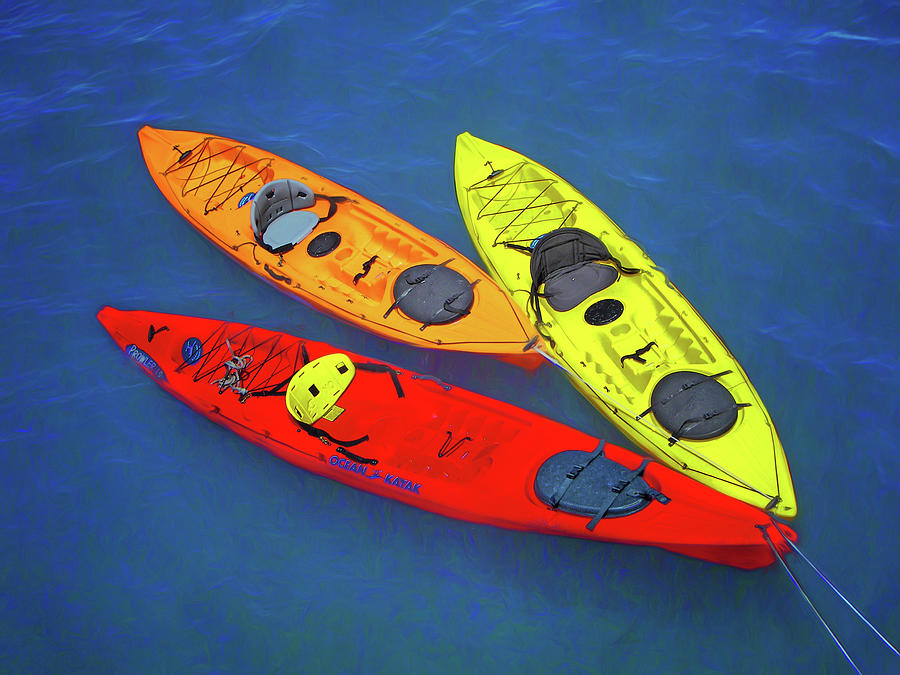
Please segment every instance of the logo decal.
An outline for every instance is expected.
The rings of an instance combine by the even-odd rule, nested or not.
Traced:
[[[158,379],[162,380],[166,380],[165,374],[157,363],[145,352],[134,344],[130,344],[125,349],[126,355],[133,361],[147,370]]]
[[[244,206],[248,203],[254,198],[255,194],[253,191],[244,195],[240,200],[238,204],[238,209]]]
[[[363,477],[374,480],[381,480],[387,485],[408,491],[418,495],[422,485],[389,473],[383,474],[379,468],[369,474],[369,465],[361,464],[349,459],[334,455],[329,459],[329,463],[349,472],[358,474]]]
[[[185,365],[191,365],[197,362],[203,355],[203,350],[201,341],[195,337],[190,337],[183,343],[182,354]]]

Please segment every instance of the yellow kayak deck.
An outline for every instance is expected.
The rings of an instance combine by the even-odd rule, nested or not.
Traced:
[[[632,441],[664,463],[720,491],[785,518],[796,517],[797,506],[788,464],[773,422],[749,378],[724,343],[640,247],[603,212],[557,174],[516,152],[463,133],[456,139],[455,176],[458,201],[469,233],[492,277],[509,292],[547,341],[548,358],[562,367],[576,388]],[[608,258],[599,253],[554,272],[554,260],[563,254],[550,249],[551,238],[565,242],[559,252],[606,250]]]

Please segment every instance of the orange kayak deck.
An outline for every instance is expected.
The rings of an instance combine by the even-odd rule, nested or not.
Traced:
[[[163,130],[145,126],[138,133],[143,156],[152,178],[164,196],[196,229],[230,257],[277,288],[334,317],[391,340],[425,348],[454,350],[492,355],[525,368],[536,368],[542,361],[541,355],[530,349],[540,338],[520,309],[487,273],[454,249],[394,215],[372,201],[285,159],[238,141],[199,132]],[[301,213],[317,223],[311,234],[288,250],[275,253],[263,246],[251,223],[252,201],[262,187],[283,179],[295,180],[314,191],[314,203]],[[434,269],[461,283],[469,305],[454,306],[454,295],[428,298],[442,322],[430,323],[431,313],[417,317],[406,314],[401,295]]]
[[[656,462],[529,411],[400,368],[289,335],[236,323],[106,307],[97,316],[119,347],[161,387],[206,417],[295,465],[362,490],[454,518],[507,528],[637,545],[650,545],[709,561],[750,569],[770,564],[776,560],[760,529],[764,527],[778,549],[786,553],[790,547],[763,511],[715,491]],[[336,401],[341,411],[333,419],[322,418],[308,426],[297,422],[288,411],[284,392],[288,382],[305,364],[334,353],[346,354],[356,366],[354,378]],[[592,483],[589,474],[602,465],[614,475],[610,483]],[[793,540],[797,535],[784,524],[780,528]]]

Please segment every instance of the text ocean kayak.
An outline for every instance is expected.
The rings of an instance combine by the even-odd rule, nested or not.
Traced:
[[[638,545],[651,545],[714,562],[748,569],[771,564],[775,558],[760,529],[771,525],[770,517],[760,510],[722,494],[650,460],[533,413],[406,370],[289,335],[235,323],[105,307],[97,316],[121,349],[163,388],[203,415],[296,465],[345,484],[446,516],[508,528]],[[775,527],[766,530],[780,552],[790,547]],[[781,527],[788,537],[797,538],[791,528]]]
[[[244,267],[284,291],[333,316],[388,339],[420,347],[490,354],[529,369],[538,366],[542,357],[527,349],[537,341],[536,331],[521,311],[483,270],[446,244],[414,227],[368,199],[291,162],[241,142],[205,133],[164,130],[144,126],[138,133],[143,156],[153,180],[169,202],[204,236]]]
[[[632,441],[668,465],[722,492],[786,518],[796,517],[797,505],[788,464],[773,422],[744,370],[723,342],[652,260],[602,211],[556,173],[516,152],[464,133],[457,138],[455,161],[456,191],[463,218],[477,250],[493,276],[525,310],[550,347],[551,358],[562,366],[575,386]]]

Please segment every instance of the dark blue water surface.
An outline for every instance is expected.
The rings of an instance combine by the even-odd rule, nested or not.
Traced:
[[[377,339],[310,310],[244,271],[208,244],[164,200],[144,167],[135,133],[142,124],[213,132],[266,148],[356,190],[476,259],[458,212],[451,174],[455,136],[463,131],[518,149],[570,179],[639,241],[728,343],[748,371],[779,427],[792,468],[801,514],[795,522],[803,549],[890,639],[900,640],[898,401],[898,326],[900,7],[896,2],[730,3],[686,9],[680,3],[496,2],[76,2],[7,2],[0,11],[0,151],[4,228],[0,483],[0,672],[118,672],[842,673],[846,663],[778,565],[748,573],[656,550],[518,533],[444,519],[307,474],[189,411],[128,362],[94,318],[100,305],[226,318],[299,334],[428,373],[623,443],[621,436],[549,366],[531,374],[478,356],[426,353]],[[809,575],[799,576],[865,673],[898,672],[899,662]]]

